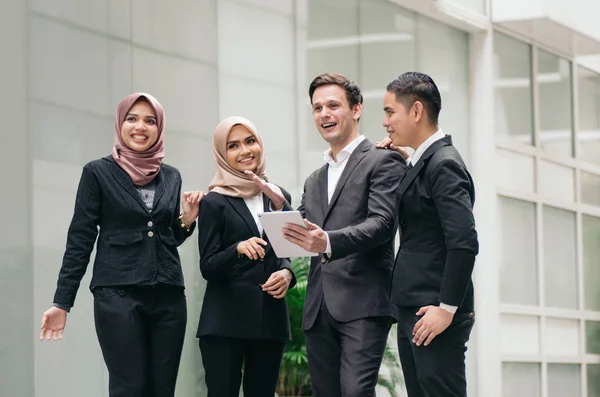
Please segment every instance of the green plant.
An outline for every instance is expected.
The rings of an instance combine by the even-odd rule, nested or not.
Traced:
[[[292,259],[292,269],[295,275],[297,283],[295,287],[289,290],[286,296],[290,320],[292,339],[286,346],[282,362],[277,392],[277,396],[289,396],[300,397],[313,395],[308,366],[308,362],[304,334],[302,330],[302,321],[308,274],[310,267],[310,257]],[[381,370],[378,377],[378,385],[386,389],[391,397],[398,396],[398,387],[404,383],[397,354],[387,343],[384,353]],[[391,332],[390,339],[396,339]]]
[[[404,384],[404,380],[398,355],[399,354],[390,347],[390,339],[395,341],[396,326],[393,326],[384,352],[382,363],[382,367],[379,372],[378,379],[378,385],[386,389],[390,396],[391,397],[397,397],[399,388],[403,388]]]
[[[310,267],[310,258],[306,257],[294,258],[292,261],[292,269],[296,278],[297,283],[295,287],[289,290],[286,297],[289,313],[292,338],[290,342],[286,345],[280,372],[279,384],[277,390],[278,396],[312,396],[312,390],[308,368],[308,363],[305,340],[302,328],[302,321],[308,274]]]

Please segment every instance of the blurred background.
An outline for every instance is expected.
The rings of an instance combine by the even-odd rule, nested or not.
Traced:
[[[469,344],[467,364],[470,397],[600,397],[600,23],[600,2],[587,0],[2,0],[0,7],[0,106],[2,143],[0,177],[0,397],[106,397],[108,381],[94,329],[88,269],[61,343],[38,342],[40,316],[51,304],[82,165],[109,154],[114,141],[114,109],[124,96],[135,91],[148,91],[163,104],[166,114],[166,161],[182,172],[184,189],[205,189],[214,173],[211,139],[214,126],[224,117],[237,114],[253,120],[265,140],[269,178],[292,192],[297,205],[305,178],[322,163],[322,153],[327,147],[312,123],[307,84],[320,72],[340,72],[361,85],[365,99],[360,131],[374,142],[384,137],[382,100],[387,82],[403,72],[415,70],[431,74],[442,92],[441,128],[452,136],[473,174],[477,190],[476,214],[481,247],[475,270],[476,322]],[[205,396],[204,375],[195,333],[205,285],[198,269],[198,252],[195,235],[180,248],[187,289],[189,320],[177,391],[178,397]],[[404,395],[392,334],[389,357],[382,368],[379,396]]]

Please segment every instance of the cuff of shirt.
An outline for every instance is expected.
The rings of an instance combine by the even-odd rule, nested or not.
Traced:
[[[452,314],[455,314],[457,310],[458,307],[457,306],[453,306],[442,303],[440,303],[439,307],[444,310]]]
[[[332,248],[331,250],[331,245],[328,233],[326,231],[325,233],[327,240],[327,244],[326,248],[324,252],[326,255],[331,256]]]
[[[53,306],[64,310],[68,312],[66,313],[69,313],[71,308],[70,306],[64,304],[54,303],[53,302]]]

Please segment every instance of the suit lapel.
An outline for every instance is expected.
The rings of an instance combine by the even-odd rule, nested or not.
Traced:
[[[153,204],[153,208],[158,208],[158,203],[160,199],[163,195],[167,187],[166,185],[171,183],[171,181],[167,178],[166,178],[164,174],[164,170],[161,169],[161,170],[155,178],[156,183],[155,194]]]
[[[451,136],[447,136],[443,138],[436,141],[425,151],[421,157],[414,166],[406,171],[403,176],[399,185],[397,192],[397,202],[400,203],[405,193],[417,176],[427,163],[432,155],[439,149],[444,146],[452,145]]]
[[[329,206],[328,201],[328,164],[325,164],[320,170],[318,176],[317,182],[318,186],[317,198],[319,201],[319,207],[321,211],[322,217],[321,219],[324,220],[326,214]],[[322,221],[320,225],[322,227]]]
[[[271,202],[269,198],[264,194],[263,195],[263,211],[266,212],[271,212],[270,206]],[[268,244],[265,248],[265,256],[268,255],[269,251],[272,250],[272,246],[269,241],[267,234],[263,231],[261,237],[263,240],[267,241]]]
[[[347,163],[342,173],[334,191],[326,211],[325,214],[324,220],[326,219],[331,209],[335,204],[341,192],[349,177],[360,162],[365,158],[366,154],[372,144],[365,138],[359,145],[352,153],[350,157],[348,158]],[[327,192],[327,182],[324,190]],[[325,194],[326,198],[327,200],[327,194]]]
[[[111,157],[107,159],[112,162],[111,171],[112,175],[123,188],[123,189],[133,197],[133,199],[139,203],[146,213],[150,214],[147,208],[140,195],[128,174],[127,174]]]
[[[238,198],[234,197],[224,196],[240,216],[244,221],[248,227],[256,237],[261,237],[253,217],[250,211],[245,203],[243,198]]]

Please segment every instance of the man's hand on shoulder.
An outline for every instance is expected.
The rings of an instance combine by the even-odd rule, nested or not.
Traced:
[[[405,148],[397,146],[395,146],[392,142],[391,138],[387,137],[386,137],[380,142],[376,142],[376,147],[380,149],[390,149],[400,153],[405,160],[409,158],[410,156],[408,152]]]

